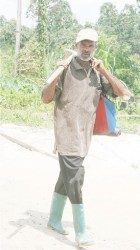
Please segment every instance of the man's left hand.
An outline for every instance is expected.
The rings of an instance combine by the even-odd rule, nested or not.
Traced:
[[[92,67],[94,68],[101,73],[105,73],[103,72],[106,71],[106,69],[102,61],[102,60],[94,58],[93,62],[92,63]]]

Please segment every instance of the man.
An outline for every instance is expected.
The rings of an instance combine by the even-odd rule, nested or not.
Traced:
[[[61,65],[65,68],[61,76],[53,81],[52,83],[43,87],[42,94],[42,99],[44,103],[48,103],[54,100],[55,102],[54,115],[54,125],[56,145],[60,167],[60,172],[59,177],[55,186],[48,225],[51,228],[63,234],[67,234],[67,233],[61,222],[63,211],[67,197],[68,197],[72,205],[73,219],[76,241],[79,246],[89,245],[94,242],[87,236],[86,230],[83,201],[82,196],[82,189],[85,171],[84,172],[83,162],[86,155],[87,155],[91,140],[93,131],[93,125],[95,120],[96,110],[100,97],[101,92],[111,96],[119,96],[130,95],[130,93],[126,87],[106,69],[101,60],[96,59],[92,59],[96,50],[98,41],[98,35],[96,31],[92,29],[87,28],[81,30],[78,34],[76,40],[76,45],[77,55],[74,57],[69,65],[64,61],[59,62],[57,66]]]

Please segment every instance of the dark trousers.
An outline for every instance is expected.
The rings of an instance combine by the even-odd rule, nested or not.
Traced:
[[[72,204],[79,204],[83,203],[82,198],[82,190],[81,190],[83,185],[85,172],[83,164],[84,158],[77,156],[66,156],[58,154],[60,167],[60,171],[59,176],[57,182],[55,186],[55,192],[59,193],[59,194],[68,196],[69,199]]]

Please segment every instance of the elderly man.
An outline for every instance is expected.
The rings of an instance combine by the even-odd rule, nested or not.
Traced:
[[[59,78],[55,79],[50,85],[44,85],[42,92],[42,101],[47,104],[53,100],[55,101],[54,114],[54,125],[56,145],[60,168],[60,173],[54,190],[49,219],[48,226],[62,234],[67,234],[67,232],[63,226],[61,221],[65,204],[68,197],[72,205],[73,219],[76,241],[79,246],[89,245],[94,242],[87,236],[86,229],[84,210],[82,195],[82,188],[84,180],[84,176],[85,172],[83,164],[84,159],[88,152],[93,132],[93,126],[95,119],[96,111],[101,92],[111,96],[119,96],[130,95],[130,93],[126,87],[106,69],[101,60],[95,59],[94,56],[98,43],[98,35],[96,31],[92,29],[87,28],[81,30],[78,34],[76,40],[76,45],[77,55],[74,57],[69,65],[64,61],[59,62],[58,65],[63,65],[65,69]]]

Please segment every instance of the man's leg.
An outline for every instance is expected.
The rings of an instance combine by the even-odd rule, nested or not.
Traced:
[[[69,234],[63,226],[61,221],[62,219],[63,212],[67,198],[67,195],[63,181],[62,176],[61,169],[59,175],[57,182],[55,186],[55,189],[53,194],[51,206],[49,218],[48,223],[48,227],[62,234]]]
[[[63,181],[62,175],[62,171],[60,170],[59,176],[55,186],[55,192],[65,196],[67,196],[67,194]]]
[[[61,172],[61,177],[59,176],[60,183],[58,182],[57,181],[56,187],[59,187],[59,191],[62,191],[66,193],[69,198],[71,203],[74,204],[81,204],[82,202],[82,190],[81,190],[83,185],[85,172],[83,165],[84,158],[76,156],[64,156],[59,154],[59,160]],[[63,182],[63,186],[62,184]]]
[[[86,226],[85,219],[83,202],[82,195],[82,187],[84,182],[84,178],[85,172],[83,165],[84,158],[75,156],[63,156],[59,154],[59,160],[61,171],[62,180],[64,184],[66,192],[69,198],[72,205],[73,219],[74,226],[76,239],[78,246],[91,245],[93,244],[93,240],[89,239],[86,232]]]

